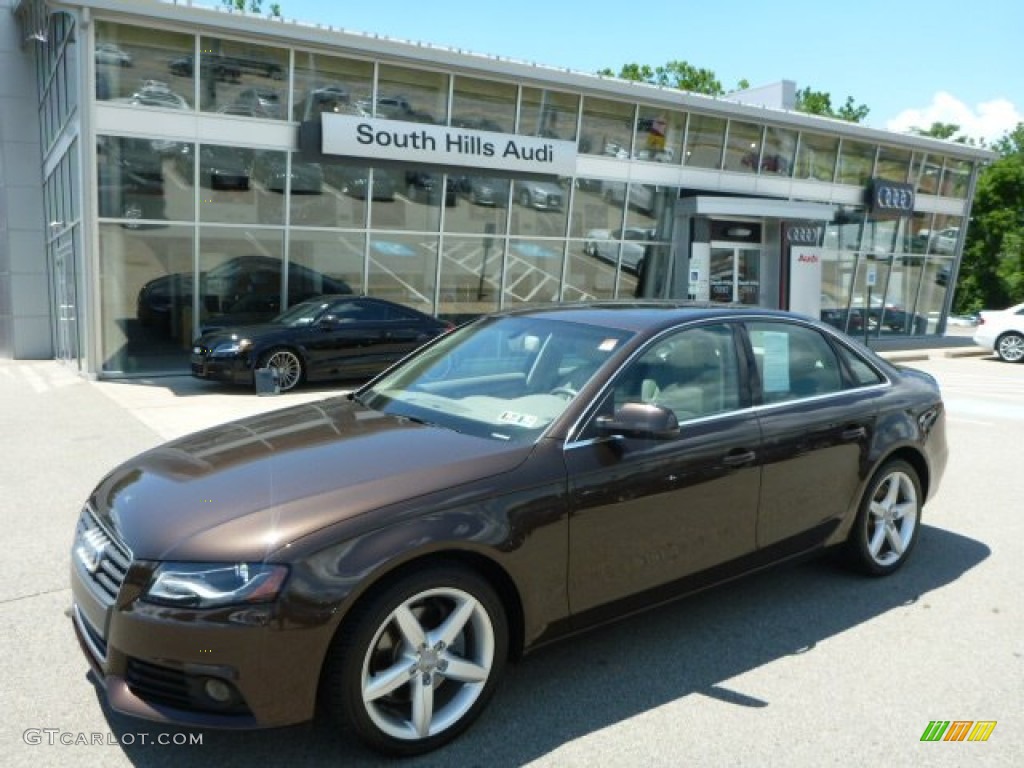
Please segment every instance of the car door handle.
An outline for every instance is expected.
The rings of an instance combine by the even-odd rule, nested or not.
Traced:
[[[743,466],[751,463],[755,460],[756,456],[754,451],[737,450],[729,453],[724,457],[723,462],[726,466],[733,467]]]
[[[861,426],[856,427],[849,427],[843,430],[841,434],[841,438],[846,441],[852,441],[861,439],[865,437],[867,433],[866,429]]]

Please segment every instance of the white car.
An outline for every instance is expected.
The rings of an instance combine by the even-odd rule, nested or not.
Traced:
[[[1024,302],[1000,311],[982,311],[973,340],[975,344],[995,353],[1002,361],[1019,363],[1024,361]]]
[[[647,246],[643,241],[653,240],[653,229],[647,228],[628,227],[623,230],[594,229],[587,232],[583,248],[586,254],[613,264],[617,263],[619,254],[619,244],[622,240],[622,268],[628,271],[637,272]]]

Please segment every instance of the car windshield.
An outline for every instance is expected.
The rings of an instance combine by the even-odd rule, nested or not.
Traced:
[[[548,319],[517,317],[501,317],[478,321],[454,331],[355,395],[357,400],[371,409],[491,439],[522,442],[535,440],[561,415],[577,392],[592,378],[599,368],[633,335],[629,332]]]
[[[309,325],[315,322],[320,315],[327,309],[330,303],[320,300],[309,300],[294,305],[274,318],[271,323],[293,327],[297,327]]]

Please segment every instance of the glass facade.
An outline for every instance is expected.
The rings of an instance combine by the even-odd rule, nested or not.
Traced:
[[[190,114],[200,128],[192,142],[162,132],[158,117],[149,136],[107,129],[92,139],[98,203],[100,370],[110,375],[186,369],[191,338],[206,327],[265,320],[297,301],[322,293],[368,293],[456,321],[503,308],[562,301],[673,295],[673,270],[686,267],[685,243],[674,241],[678,198],[707,192],[634,180],[631,168],[654,163],[739,176],[783,177],[822,184],[821,201],[830,200],[829,184],[865,187],[872,178],[913,183],[918,194],[963,201],[968,196],[973,161],[794,128],[758,118],[746,120],[433,68],[235,39],[202,30],[163,29],[98,19],[95,25],[95,100],[104,105]],[[862,205],[845,205],[823,231],[822,315],[848,333],[933,333],[947,298],[948,278],[959,247],[962,216],[918,212],[904,219],[873,219]],[[326,112],[572,141],[580,154],[614,159],[622,171],[613,177],[533,177],[472,168],[432,167],[341,157],[307,158],[292,148],[260,138],[274,126],[316,121]],[[56,221],[79,217],[74,194],[81,155],[79,142],[69,143],[67,161],[57,164],[46,185],[46,205]],[[78,98],[73,88],[40,92],[41,124],[50,143],[68,123]],[[749,266],[763,286],[784,253],[771,268],[755,245]],[[239,131],[203,127],[205,116],[238,119]],[[54,239],[53,252],[80,247],[73,232]],[[67,75],[58,57],[48,63],[59,74],[40,79],[50,84]],[[866,284],[869,271],[876,280],[869,298]]]

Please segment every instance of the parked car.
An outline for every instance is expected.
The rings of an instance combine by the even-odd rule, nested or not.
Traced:
[[[406,189],[406,196],[411,201],[421,202],[432,205],[437,204],[441,198],[441,188],[443,183],[444,204],[447,207],[454,207],[457,202],[455,185],[451,177],[442,183],[442,174],[420,171],[407,171],[405,175]]]
[[[161,81],[148,80],[140,88],[129,97],[128,102],[134,105],[184,110],[190,109],[190,105],[185,97],[173,91],[168,84]]]
[[[973,338],[974,343],[994,353],[1003,361],[1019,363],[1024,362],[1024,302],[1000,311],[984,310],[979,313],[977,329]]]
[[[200,314],[204,316],[203,327],[210,329],[218,327],[217,318],[222,315],[236,315],[243,310],[252,322],[269,320],[280,312],[282,263],[280,259],[259,255],[246,255],[227,260],[200,275]],[[161,276],[146,283],[138,293],[136,313],[142,325],[174,329],[183,311],[193,307],[193,275],[188,272]],[[353,289],[344,280],[326,275],[296,262],[288,262],[288,303],[295,304],[319,294],[351,294]],[[252,316],[256,305],[264,307],[258,316]]]
[[[308,194],[322,194],[323,172],[321,164],[292,159],[290,174],[287,168],[285,153],[277,151],[265,151],[255,153],[251,174],[253,178],[269,191],[284,194],[289,174],[291,183],[290,192],[295,195]]]
[[[233,106],[236,114],[244,114],[248,116],[271,119],[280,119],[284,117],[284,105],[281,100],[281,95],[277,90],[266,88],[248,88],[241,91],[236,98]]]
[[[621,240],[622,268],[637,274],[646,250],[645,242],[652,240],[654,232],[653,228],[628,227],[623,229],[610,230],[606,229],[593,229],[588,231],[582,248],[586,254],[612,264],[618,263]]]
[[[231,146],[200,144],[199,149],[199,184],[210,189],[248,190],[250,185],[250,171],[253,155],[251,150]],[[183,144],[174,156],[176,168],[183,179],[192,180],[194,169],[193,165],[194,151],[192,144]]]
[[[276,370],[280,391],[289,391],[303,382],[367,378],[378,373],[417,347],[452,328],[450,324],[405,306],[380,299],[347,295],[323,295],[298,304],[264,324],[228,327],[206,333],[193,342],[191,370],[194,377],[254,386],[254,369],[267,367]]]
[[[516,200],[524,207],[540,210],[562,210],[563,205],[564,191],[558,184],[550,181],[536,180],[526,180],[520,179],[513,182],[513,194]]]
[[[323,167],[325,181],[342,193],[365,201],[369,197],[377,201],[393,201],[396,193],[396,182],[394,173],[384,168],[374,168],[372,180],[372,192],[369,168],[365,166],[354,166],[337,163],[325,163]]]
[[[204,75],[212,75],[213,79],[217,81],[238,83],[242,73],[239,65],[226,57],[210,53],[204,53],[201,58],[201,65]],[[173,58],[168,61],[168,69],[172,74],[183,77],[194,77],[194,60],[192,54],[188,54]]]
[[[97,42],[95,49],[95,60],[97,64],[108,65],[123,67],[131,67],[133,64],[133,56],[115,43],[107,42]]]
[[[190,726],[271,727],[309,720],[318,704],[372,747],[389,754],[412,755],[440,747],[468,728],[493,695],[508,659],[562,637],[775,563],[839,547],[863,573],[885,577],[906,563],[917,543],[923,507],[940,485],[948,454],[943,402],[935,379],[919,370],[898,368],[818,322],[777,311],[632,302],[521,310],[485,317],[439,337],[355,392],[225,424],[152,449],[112,470],[86,499],[72,547],[72,621],[113,711]]]
[[[508,207],[510,182],[507,178],[472,176],[462,176],[455,181],[458,192],[475,205],[498,207]]]

